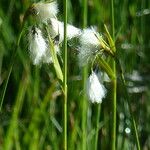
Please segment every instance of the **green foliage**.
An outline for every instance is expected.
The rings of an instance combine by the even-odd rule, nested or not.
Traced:
[[[29,25],[29,21],[25,28],[18,48],[16,48],[17,42],[17,38],[20,33],[23,20],[23,16],[28,7],[36,0],[26,0],[22,1],[16,0],[1,0],[0,3],[0,101],[1,106],[0,117],[0,150],[9,150],[13,149],[20,150],[37,150],[35,149],[44,150],[59,150],[63,149],[63,107],[64,97],[61,85],[57,78],[63,79],[61,71],[62,63],[59,67],[56,61],[60,61],[54,58],[56,62],[56,66],[46,64],[37,67],[32,65],[28,55],[27,44],[25,41],[27,28]],[[115,40],[116,54],[120,61],[127,84],[128,92],[130,99],[131,109],[133,113],[139,135],[141,149],[150,149],[150,83],[149,79],[150,69],[150,52],[150,32],[149,28],[150,20],[150,0],[141,1],[135,0],[131,1],[127,0],[114,0],[115,36]],[[82,146],[82,125],[83,113],[82,115],[84,88],[83,90],[82,71],[78,66],[77,57],[77,51],[68,46],[68,61],[67,65],[68,95],[67,125],[68,145],[68,150],[80,150]],[[110,83],[106,82],[107,91],[107,96],[102,102],[101,107],[95,104],[92,104],[87,101],[86,128],[86,146],[88,150],[92,150],[97,144],[97,149],[105,150],[110,149],[111,141],[110,142],[112,121],[111,98],[112,87]],[[118,150],[134,149],[136,145],[132,123],[130,119],[130,113],[126,99],[126,93],[122,84],[119,71],[117,74],[117,103],[116,146]],[[104,28],[105,23],[109,31],[112,31],[111,18],[111,5],[109,0],[89,0],[87,10],[87,26],[97,26],[99,32],[104,34],[111,42],[109,35]],[[83,27],[83,2],[80,0],[68,0],[68,21],[81,28]],[[61,0],[58,0],[59,8],[59,18],[63,18],[63,4]],[[110,72],[111,68],[104,66],[103,67],[108,69],[108,74],[112,79],[114,74]],[[11,70],[9,81],[7,79]],[[4,86],[7,85],[6,92]],[[99,120],[96,116],[100,116]],[[98,138],[98,142],[94,141]],[[109,58],[107,63],[110,63]],[[146,9],[148,13],[146,15]],[[15,56],[13,55],[15,50]],[[5,96],[3,94],[5,90]],[[117,70],[119,69],[117,65]]]

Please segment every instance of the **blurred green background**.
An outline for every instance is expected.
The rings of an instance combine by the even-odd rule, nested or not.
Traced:
[[[63,126],[63,97],[60,85],[58,81],[52,64],[45,64],[40,67],[32,65],[27,48],[26,34],[23,34],[18,52],[12,63],[11,58],[20,29],[24,13],[31,4],[39,1],[27,0],[0,0],[0,96],[2,99],[2,94],[7,77],[10,64],[15,62],[10,77],[0,115],[0,150],[4,149],[3,145],[7,145],[5,149],[26,150],[62,150],[63,138],[62,132]],[[128,91],[130,95],[131,103],[137,126],[141,145],[141,149],[146,150],[150,149],[150,0],[114,0],[115,20],[115,35],[117,52],[121,63],[128,86]],[[68,47],[68,134],[68,150],[81,150],[81,119],[82,121],[81,109],[83,90],[82,79],[82,71],[77,62],[77,51]],[[118,76],[117,101],[117,150],[124,150],[135,149],[135,143],[132,127],[129,117],[130,115],[121,82]],[[87,22],[88,26],[96,26],[99,32],[103,34],[104,30],[104,22],[111,32],[111,4],[110,0],[88,0],[88,18]],[[105,83],[108,91],[107,97],[103,100],[101,108],[100,127],[98,143],[98,149],[106,150],[110,149],[110,139],[111,113],[110,104],[111,106],[110,95],[111,89],[109,83]],[[82,0],[68,0],[68,22],[82,29],[83,19],[83,4]],[[88,102],[87,125],[87,149],[92,150],[94,144],[95,128],[96,120],[95,116],[96,104],[91,104]],[[59,19],[62,20],[63,16],[63,2],[58,0],[59,12]]]

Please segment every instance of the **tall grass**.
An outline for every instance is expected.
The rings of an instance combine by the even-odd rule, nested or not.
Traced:
[[[113,149],[124,149],[150,149],[150,114],[149,105],[150,91],[149,76],[150,72],[149,67],[150,61],[149,56],[150,42],[149,37],[150,9],[150,3],[148,0],[142,1],[133,0],[132,2],[128,0],[119,1],[115,0],[108,1],[96,0],[89,1],[85,0],[62,0],[58,0],[59,12],[59,19],[64,22],[64,41],[62,51],[57,61],[62,69],[63,74],[56,73],[55,68],[52,64],[46,64],[37,67],[32,65],[27,49],[26,36],[26,30],[31,23],[27,21],[27,25],[24,29],[22,36],[17,40],[20,33],[23,15],[27,8],[31,5],[33,1],[15,1],[1,0],[0,5],[0,97],[0,150],[5,150],[18,149],[24,150],[28,149],[33,150],[37,149],[41,150],[45,149],[62,150],[60,149],[70,150]],[[116,49],[116,54],[120,61],[125,81],[121,82],[121,75],[117,61],[112,58],[108,59],[109,67],[105,62],[101,62],[103,57],[98,58],[98,62],[101,67],[107,68],[106,72],[113,70],[108,77],[115,79],[110,82],[104,82],[107,89],[107,94],[105,99],[103,99],[102,104],[90,104],[86,98],[85,85],[89,71],[87,68],[79,68],[76,49],[72,47],[72,43],[67,43],[66,32],[66,26],[68,22],[80,28],[84,28],[95,25],[105,38],[107,34],[102,25],[106,24],[116,45],[111,47]],[[61,83],[61,76],[63,76],[63,82]]]
[[[115,150],[116,148],[116,122],[117,124],[116,120],[116,116],[117,104],[117,81],[116,68],[116,64],[115,60],[112,60],[112,68],[115,78],[112,82],[112,129],[111,133],[112,131],[111,136],[111,150]],[[111,13],[112,17],[111,15],[112,23],[112,36],[114,42],[115,40],[115,18],[114,14],[115,16],[114,11],[114,0],[111,0]],[[114,52],[116,52],[115,45],[114,45],[112,49],[113,49]]]
[[[82,105],[81,107],[82,111],[82,148],[80,149],[85,150],[87,149],[87,104],[86,89],[86,84],[88,71],[88,67],[86,65],[83,69],[82,78],[83,76],[83,88],[84,92],[83,90]],[[87,24],[87,0],[83,0],[83,28],[86,28]]]
[[[67,93],[67,67],[68,69],[67,60],[67,29],[66,31],[67,27],[66,29],[67,25],[67,0],[64,0],[64,4],[63,2],[64,8],[64,47],[63,51],[64,49],[63,60],[64,64],[63,69],[63,83],[64,99],[64,126],[63,124],[64,128],[63,126],[64,138],[64,150],[67,150],[67,96],[68,98]]]

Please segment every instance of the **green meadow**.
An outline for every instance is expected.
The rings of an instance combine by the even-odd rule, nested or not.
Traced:
[[[57,16],[51,16],[57,21],[61,21],[59,29],[55,23],[54,28],[57,32],[55,36],[52,36],[52,21],[44,23],[42,19],[48,14],[41,15],[40,13],[47,10],[46,5],[55,1],[42,2],[44,4],[40,9],[36,7],[39,0],[0,0],[0,150],[150,150],[150,0],[144,0],[57,0],[58,11]],[[93,71],[103,74],[98,76],[99,80],[94,81],[97,86],[91,80],[87,88],[87,83]],[[92,33],[96,40],[94,40],[90,34],[86,34],[87,41],[81,40],[82,35],[86,29],[93,29]],[[74,33],[73,29],[68,30],[68,24],[74,26],[76,30],[80,32],[76,37]],[[99,87],[94,89],[94,93],[91,97],[90,85],[92,82],[94,87]],[[106,88],[102,97],[99,92],[104,92],[99,89],[101,85]],[[45,45],[43,46],[44,41],[40,37],[37,41],[33,41],[41,34],[45,40]],[[45,48],[48,49],[47,53],[41,56]],[[85,53],[83,57],[79,59],[81,51]],[[32,48],[39,49],[33,53]],[[98,45],[91,47],[98,41]],[[60,52],[56,52],[56,45]],[[39,32],[37,28],[41,29],[42,33]],[[106,74],[107,80],[103,78]],[[55,12],[51,9],[51,14]],[[81,62],[86,64],[81,66]],[[99,94],[100,99],[96,99]]]

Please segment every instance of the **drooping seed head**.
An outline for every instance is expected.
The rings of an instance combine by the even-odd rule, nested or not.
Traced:
[[[87,93],[89,100],[93,103],[101,103],[103,98],[105,98],[106,92],[106,90],[104,86],[99,80],[97,75],[93,70],[87,81]]]
[[[29,45],[28,47],[30,54],[30,56],[32,60],[34,65],[38,65],[39,64],[43,61],[43,57],[46,55],[47,47],[46,41],[44,39],[42,35],[42,33],[40,29],[34,26],[29,29],[28,40]]]

